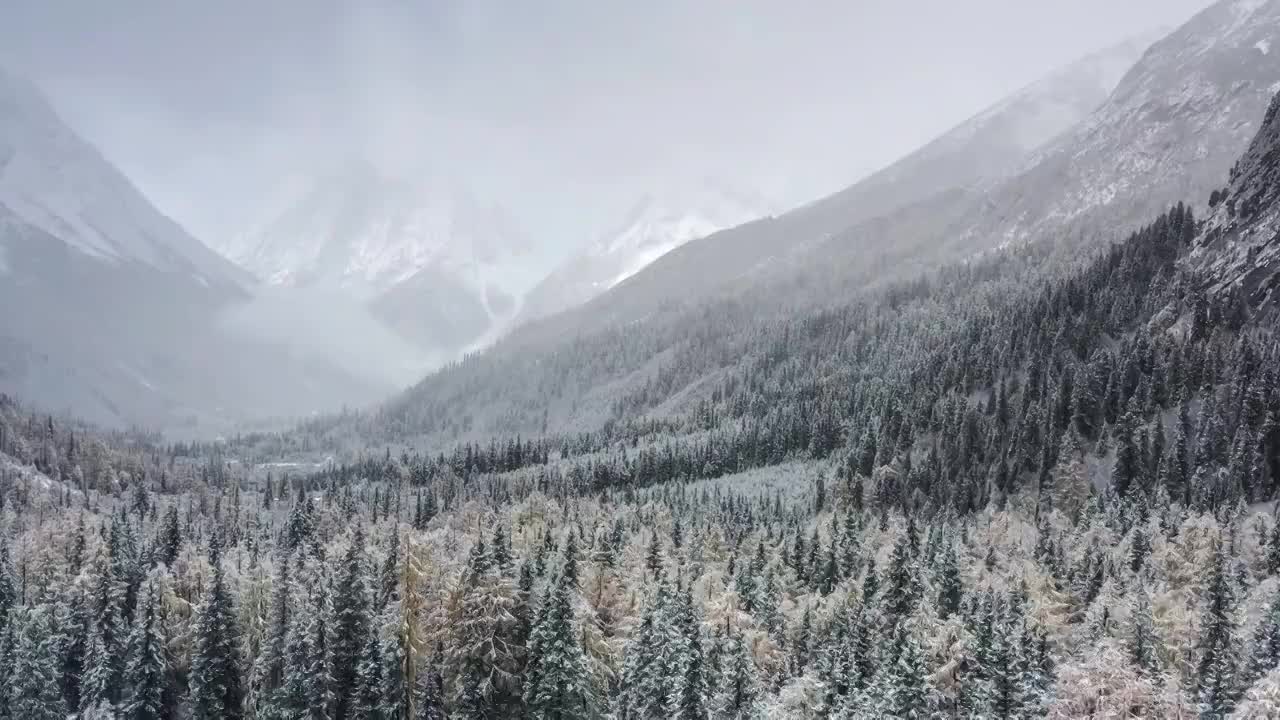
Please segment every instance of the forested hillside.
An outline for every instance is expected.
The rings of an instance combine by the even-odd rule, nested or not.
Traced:
[[[168,445],[146,435],[106,434],[0,401],[0,655],[0,718],[89,718],[666,718],[1275,717],[1280,710],[1280,527],[1274,510],[1280,476],[1280,351],[1266,287],[1250,265],[1213,258],[1266,257],[1280,134],[1280,99],[1205,222],[1179,204],[1124,240],[1068,265],[1046,243],[1008,249],[831,307],[753,324],[733,303],[709,308],[679,353],[606,401],[599,426],[571,433],[511,435],[425,454],[379,450],[308,473],[295,466],[249,467],[228,459],[243,446]],[[639,325],[634,333],[565,350],[557,382],[566,388],[661,339]],[[525,398],[519,428],[558,387],[522,388],[518,372],[470,389]],[[467,424],[462,406],[389,410],[378,422]],[[313,432],[257,439],[257,452],[287,453],[317,439]],[[676,403],[665,392],[692,377],[711,377]],[[738,334],[699,332],[724,321],[742,323]]]
[[[244,456],[275,460],[283,454],[314,459],[316,450],[348,457],[373,446],[449,452],[459,442],[487,443],[494,437],[573,437],[607,428],[626,437],[635,425],[681,423],[703,403],[720,404],[723,394],[750,395],[780,371],[786,384],[814,379],[813,403],[853,392],[848,368],[892,347],[879,336],[886,319],[945,325],[968,312],[974,282],[993,292],[1016,276],[1023,285],[1060,276],[1180,202],[1207,217],[1212,190],[1222,188],[1234,160],[1246,149],[1280,83],[1280,54],[1270,52],[1270,40],[1280,27],[1280,1],[1219,0],[1144,51],[1104,99],[1076,122],[1015,152],[1006,145],[1026,108],[1040,106],[1055,82],[1010,99],[860,183],[801,208],[685,243],[580,308],[519,328],[494,346],[429,376],[373,411],[320,418],[288,436],[254,438]],[[776,364],[771,346],[784,342],[809,364],[802,373]],[[844,347],[828,353],[852,332],[872,350]],[[915,317],[898,314],[904,302]],[[866,374],[881,377],[874,361]]]

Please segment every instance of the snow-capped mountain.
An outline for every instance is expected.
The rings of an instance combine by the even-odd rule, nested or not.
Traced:
[[[141,263],[160,271],[189,273],[203,285],[221,287],[229,291],[247,280],[243,273],[187,233],[179,225],[156,210],[125,176],[64,124],[43,95],[28,82],[0,69],[0,205],[9,224],[20,222],[48,233],[72,250],[99,261],[116,264]],[[16,249],[3,250],[4,240],[0,235],[0,253],[13,254]]]
[[[636,204],[620,227],[602,236],[548,275],[524,298],[520,317],[522,321],[537,319],[584,303],[624,281],[662,256],[688,242],[770,214],[773,210],[768,202],[741,192],[727,189],[721,184],[708,182],[694,192],[679,194],[669,191],[661,195],[649,194]]]
[[[343,294],[368,307],[381,321],[423,350],[447,353],[463,349],[510,320],[518,297],[532,284],[528,241],[511,217],[498,205],[482,203],[458,184],[429,177],[392,176],[363,161],[353,161],[301,186],[267,222],[218,248],[222,253],[273,287],[316,289]]]
[[[469,193],[443,182],[394,177],[363,161],[355,161],[309,183],[286,199],[282,208],[256,228],[217,247],[220,252],[271,285],[338,287],[368,298],[388,290],[426,268],[469,268],[483,265],[502,266],[515,263],[527,250],[527,243],[511,218],[498,206],[483,206]]]
[[[66,125],[43,95],[27,81],[0,73],[0,309],[0,390],[53,412],[74,408],[78,415],[103,424],[176,428],[308,413],[346,403],[371,401],[394,387],[339,368],[325,358],[301,354],[273,339],[247,339],[223,328],[222,315],[248,302],[252,277],[198,241],[153,206],[100,152]]]

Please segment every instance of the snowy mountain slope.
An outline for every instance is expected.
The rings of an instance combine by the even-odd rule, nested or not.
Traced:
[[[393,390],[395,386],[337,366],[330,359],[298,351],[275,339],[241,337],[224,327],[223,315],[249,301],[250,276],[201,244],[153,207],[127,179],[60,119],[34,87],[4,75],[0,89],[0,309],[0,389],[50,411],[70,410],[104,425],[181,429],[201,426],[224,428],[231,422],[312,413],[339,405],[370,402]]]
[[[1251,140],[1270,98],[1280,87],[1280,56],[1269,51],[1270,40],[1280,34],[1280,0],[1224,0],[1203,11],[1149,49],[1100,108],[1076,128],[1039,152],[1017,176],[989,190],[981,204],[974,205],[955,234],[965,246],[981,246],[1028,239],[1070,227],[1081,233],[1119,233],[1147,219],[1169,204],[1188,198],[1203,203]]]
[[[770,214],[771,206],[766,201],[724,188],[720,183],[706,183],[694,192],[679,194],[667,191],[661,199],[655,195],[647,195],[636,205],[620,228],[604,235],[564,263],[545,278],[524,298],[519,321],[535,320],[584,303],[624,281],[670,251],[688,242]]]
[[[877,218],[899,218],[910,226],[914,236],[910,243],[913,251],[941,225],[960,216],[983,187],[1017,170],[1037,147],[1076,124],[1105,101],[1126,68],[1141,56],[1148,41],[1143,37],[1082,58],[997,103],[890,166],[837,193],[774,218],[759,220],[710,235],[675,249],[557,325],[561,329],[644,316],[670,298],[696,299],[758,275],[813,261],[813,249],[839,240],[848,229],[867,222],[875,223],[874,239],[890,245],[896,241],[894,223],[877,222]]]
[[[1025,163],[1029,154],[1070,129],[1097,109],[1159,35],[1147,33],[1077,60],[1000,101],[897,162],[849,188],[802,209],[798,214],[823,219],[828,232],[835,233],[869,217],[884,215],[949,189],[972,187],[976,183],[1001,178]]]
[[[230,292],[249,280],[241,271],[185,232],[179,225],[156,210],[122,174],[65,125],[41,93],[29,83],[0,69],[0,203],[11,216],[46,232],[80,253],[110,263],[140,262],[162,271],[191,273],[202,284],[221,287]]]
[[[1254,140],[1231,172],[1228,186],[1220,195],[1215,192],[1214,207],[1194,245],[1189,263],[1203,274],[1208,291],[1213,294],[1238,293],[1243,302],[1273,316],[1280,311],[1280,94],[1276,94],[1266,112],[1265,119]]]

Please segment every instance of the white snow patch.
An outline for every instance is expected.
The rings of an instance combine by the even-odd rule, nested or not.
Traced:
[[[1256,43],[1254,47],[1260,51],[1261,53],[1265,55],[1269,54],[1271,44],[1269,39],[1264,39]]]

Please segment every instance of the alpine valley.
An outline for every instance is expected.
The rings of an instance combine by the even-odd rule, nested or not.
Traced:
[[[529,246],[506,211],[439,180],[394,180],[357,162],[305,188],[265,224],[212,253],[155,210],[24,83],[7,77],[0,98],[0,282],[6,338],[0,435],[0,719],[213,718],[630,720],[1088,718],[1280,718],[1280,63],[1270,45],[1280,33],[1280,0],[1220,0],[1161,38],[1125,44],[1084,59],[1017,93],[885,169],[837,193],[785,212],[720,182],[654,192],[624,221],[541,278],[527,271]],[[192,325],[279,292],[337,294],[402,343],[467,352],[381,402],[213,440],[126,429],[126,398],[206,398],[178,379],[225,377],[194,359],[233,344],[239,370],[267,373],[279,398],[317,376],[266,338],[247,341],[238,323]],[[248,383],[204,389],[218,399],[266,391]]]

